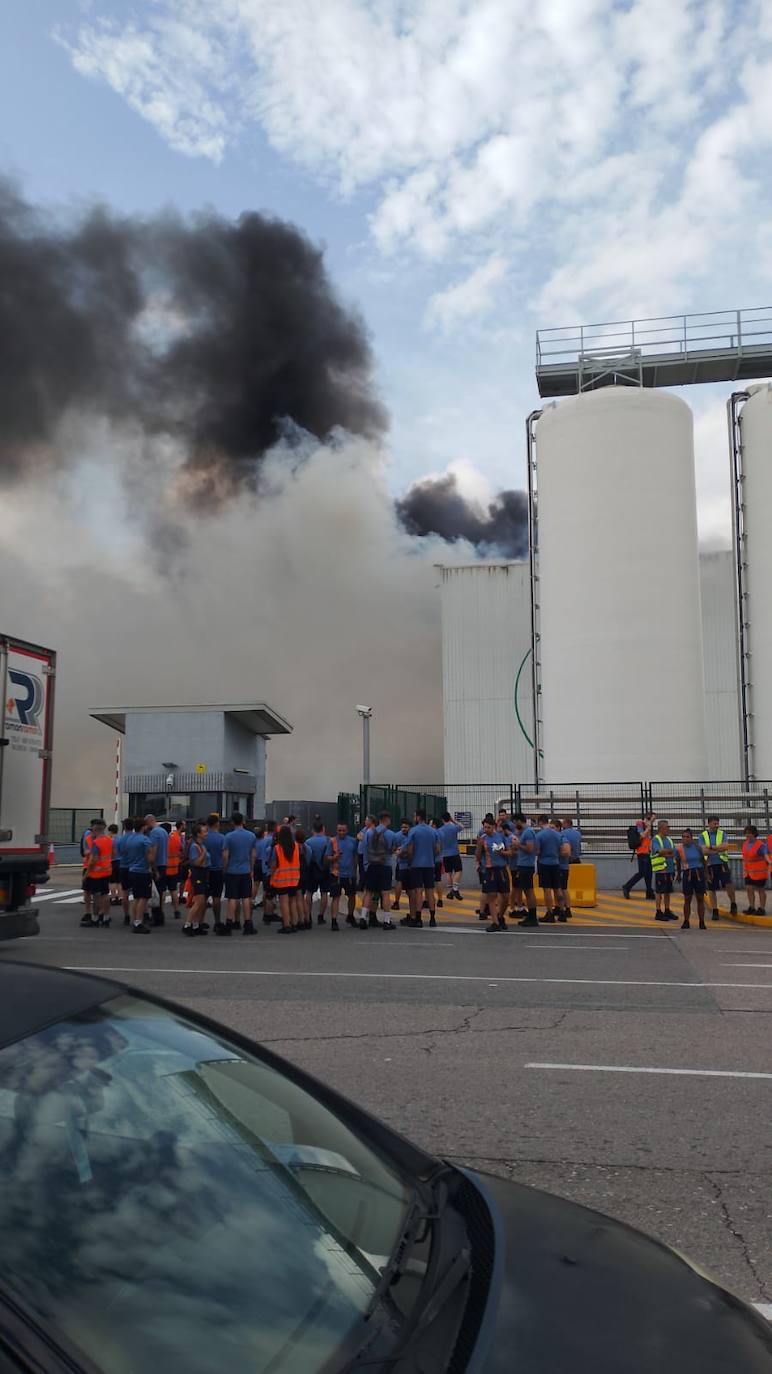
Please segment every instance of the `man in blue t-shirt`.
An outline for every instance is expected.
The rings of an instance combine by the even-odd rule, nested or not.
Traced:
[[[462,895],[458,887],[459,876],[462,872],[462,861],[459,848],[459,837],[462,832],[463,828],[459,823],[452,820],[449,812],[444,812],[442,818],[442,822],[437,831],[440,841],[440,850],[443,867],[448,882],[447,895],[449,899],[462,900]]]
[[[514,816],[515,833],[511,844],[517,856],[517,865],[514,877],[516,887],[521,895],[527,912],[518,925],[538,928],[534,882],[536,866],[536,832],[521,812]]]
[[[123,860],[127,869],[133,898],[132,929],[134,933],[150,933],[150,927],[146,920],[146,912],[152,889],[152,868],[155,861],[156,851],[143,823],[137,822],[141,829],[127,832],[123,847]]]
[[[151,908],[152,922],[154,926],[164,925],[164,908],[165,894],[167,889],[166,874],[168,842],[168,832],[158,822],[155,816],[150,813],[144,816],[143,831],[148,835],[155,850],[155,856],[152,877],[157,891],[158,903]]]
[[[263,893],[263,924],[269,924],[277,919],[274,908],[274,895],[271,884],[271,874],[273,854],[277,825],[275,819],[267,819],[265,823],[265,832],[260,845],[258,860],[262,877]]]
[[[555,825],[545,814],[539,817],[535,840],[535,849],[539,881],[543,892],[545,904],[545,913],[540,922],[553,924],[558,919],[565,921],[566,917],[559,903],[559,894],[561,890],[560,862],[561,858],[561,841],[560,834]]]
[[[511,838],[509,834],[500,823],[494,823],[492,818],[486,818],[477,842],[476,859],[482,875],[482,890],[487,900],[492,920],[487,929],[488,934],[507,930],[505,915],[509,886],[507,862]]]
[[[221,900],[224,886],[223,853],[225,846],[225,838],[220,829],[220,816],[216,813],[211,813],[207,820],[207,831],[203,838],[203,843],[209,856],[208,873],[208,898],[211,899],[216,933],[222,933],[217,929],[221,924]],[[240,928],[240,921],[235,921],[235,927]]]
[[[407,892],[407,877],[409,870],[409,861],[407,855],[407,842],[411,825],[408,819],[403,818],[400,823],[400,827],[395,836],[395,850],[396,864],[394,898],[392,905],[392,912],[400,911],[400,900],[403,891]]]
[[[318,889],[320,893],[320,905],[316,923],[326,924],[326,910],[328,897],[327,886],[327,860],[331,849],[330,840],[326,833],[325,826],[318,817],[313,823],[312,832],[306,842],[311,855],[311,860],[308,866],[305,882],[305,896],[307,919],[312,919],[313,895]]]
[[[359,924],[360,928],[379,927],[389,931],[395,928],[390,913],[392,878],[392,856],[397,840],[397,835],[391,828],[391,818],[389,812],[382,812],[379,817],[378,824],[368,828],[364,833],[364,850],[365,882]],[[377,911],[379,903],[384,911],[383,923],[378,921]]]
[[[430,915],[429,926],[437,926],[435,911],[435,866],[440,850],[440,842],[437,830],[427,823],[425,810],[416,810],[414,824],[409,831],[405,848],[409,864],[407,883],[410,911],[408,916],[402,918],[401,925],[420,928],[423,924],[421,914],[423,900],[427,904]]]
[[[214,928],[215,934],[229,935],[239,922],[239,906],[243,917],[243,935],[255,934],[252,918],[252,893],[257,841],[254,832],[245,828],[243,814],[234,811],[232,818],[233,829],[223,839],[222,860],[225,894],[228,904],[227,923]]]
[[[326,887],[331,899],[331,932],[339,929],[338,920],[339,906],[341,895],[346,894],[348,905],[346,920],[349,925],[356,926],[357,857],[358,843],[355,837],[349,833],[347,824],[341,821],[337,824],[335,837],[330,839],[330,852],[328,856],[328,874],[325,880]]]

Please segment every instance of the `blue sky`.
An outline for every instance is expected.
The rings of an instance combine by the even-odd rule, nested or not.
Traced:
[[[397,492],[421,474],[461,463],[468,490],[524,484],[523,418],[538,401],[532,372],[536,326],[763,303],[772,293],[770,138],[772,127],[772,16],[765,0],[540,0],[324,0],[29,0],[6,8],[0,62],[0,167],[16,174],[28,199],[53,205],[99,196],[118,209],[144,212],[169,203],[185,211],[209,204],[228,216],[253,207],[290,219],[323,244],[339,292],[362,311],[372,334],[381,391],[391,413],[389,484]],[[728,387],[689,393],[696,412],[701,529],[709,540],[728,538],[723,403]]]

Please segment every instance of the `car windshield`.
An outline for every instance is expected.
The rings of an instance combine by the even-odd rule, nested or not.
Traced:
[[[40,1031],[0,1051],[0,1141],[4,1179],[0,1194],[0,1281],[47,1329],[61,1332],[107,1374],[163,1369],[164,1374],[241,1374],[306,1374],[336,1368],[374,1338],[378,1350],[391,1348],[425,1275],[425,1256],[418,1254],[386,1303],[374,1297],[382,1269],[399,1241],[414,1193],[407,1179],[316,1099],[274,1069],[220,1037],[140,998],[126,996]]]

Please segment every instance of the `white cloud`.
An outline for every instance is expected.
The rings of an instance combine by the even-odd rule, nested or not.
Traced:
[[[493,307],[496,296],[496,288],[506,273],[507,265],[504,259],[494,255],[475,269],[466,277],[432,296],[427,306],[426,321],[430,326],[437,326],[446,331],[461,323],[484,315]]]
[[[458,244],[488,258],[506,253],[515,232],[532,264],[524,304],[555,314],[620,311],[623,315],[684,306],[705,279],[718,277],[735,248],[734,236],[760,198],[769,210],[769,178],[762,165],[772,134],[772,29],[765,0],[540,0],[336,0],[218,0],[154,0],[141,25],[107,17],[85,24],[65,40],[78,70],[109,83],[180,152],[220,159],[251,121],[258,124],[276,149],[345,195],[361,187],[376,188],[371,234],[382,252],[410,250],[431,259],[449,258]]]

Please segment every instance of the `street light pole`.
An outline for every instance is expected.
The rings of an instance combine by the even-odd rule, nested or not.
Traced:
[[[363,786],[367,787],[370,782],[370,722],[373,712],[370,706],[357,705],[356,710],[362,719],[363,731],[363,751],[362,778]]]

